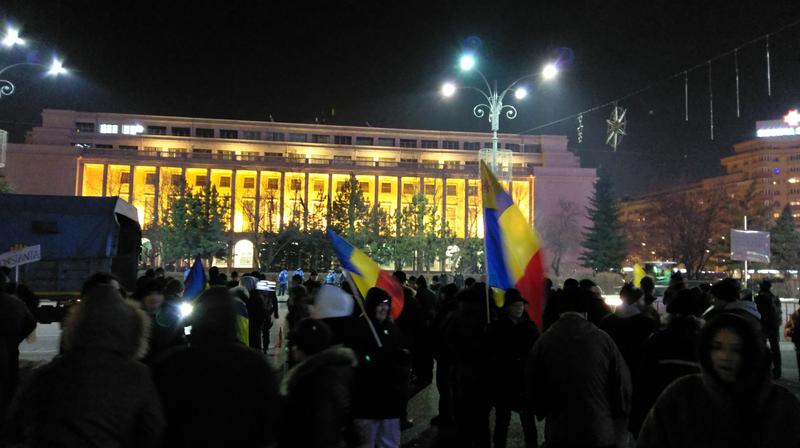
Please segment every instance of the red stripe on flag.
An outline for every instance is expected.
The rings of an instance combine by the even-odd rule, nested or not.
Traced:
[[[544,268],[541,250],[538,250],[528,263],[522,276],[517,283],[516,287],[520,292],[523,297],[527,299],[529,303],[528,312],[530,317],[541,331],[542,327],[542,316],[545,304],[544,287]]]
[[[397,319],[402,311],[404,304],[404,291],[398,280],[389,272],[385,270],[381,270],[376,281],[375,286],[384,290],[391,296],[391,310],[390,310],[392,319]]]

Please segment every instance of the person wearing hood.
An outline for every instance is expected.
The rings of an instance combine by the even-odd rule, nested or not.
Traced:
[[[451,423],[454,415],[453,400],[454,373],[453,368],[454,359],[452,346],[448,344],[446,338],[459,304],[456,299],[459,289],[455,284],[449,284],[440,288],[436,314],[432,328],[432,347],[433,355],[436,360],[436,386],[439,393],[438,408],[438,415],[431,419],[431,425],[438,425]]]
[[[351,446],[355,436],[350,405],[354,369],[358,364],[355,354],[351,349],[343,347],[331,347],[332,333],[324,322],[310,318],[306,318],[299,322],[295,329],[287,336],[291,355],[296,364],[288,373],[282,384],[282,393],[284,397],[280,443],[281,448],[293,447],[302,448],[321,448]]]
[[[362,440],[371,448],[375,446],[389,448],[400,447],[400,419],[404,411],[410,366],[409,353],[401,348],[399,330],[390,318],[391,298],[387,292],[377,287],[368,290],[365,300],[366,317],[359,322],[354,348],[358,359],[353,395],[353,415]]]
[[[644,423],[637,442],[638,448],[715,446],[736,447],[800,447],[800,401],[792,393],[781,386],[772,383],[769,358],[759,324],[754,319],[732,313],[720,313],[707,323],[701,331],[698,355],[703,373],[683,377],[671,384],[658,399]]]
[[[760,284],[760,289],[758,294],[755,299],[756,306],[761,316],[762,329],[769,343],[772,365],[773,378],[777,379],[781,377],[781,355],[779,341],[780,328],[782,323],[782,312],[780,299],[771,292],[772,283],[765,279]]]
[[[150,320],[136,303],[124,300],[114,286],[98,285],[89,290],[80,303],[71,308],[63,326],[64,353],[49,363],[33,372],[16,397],[9,413],[5,436],[9,444],[19,443],[29,447],[74,446],[120,447],[155,447],[160,446],[165,427],[164,415],[150,373],[145,365],[137,361],[146,351]]]
[[[181,337],[177,332],[177,322],[172,321],[166,311],[164,305],[165,299],[159,280],[143,277],[144,281],[137,282],[137,288],[133,295],[133,299],[137,301],[145,312],[151,318],[151,329],[149,341],[149,349],[142,361],[148,364],[166,350],[175,345],[181,343]]]
[[[231,290],[234,295],[245,303],[248,317],[248,343],[250,347],[258,351],[265,352],[268,347],[263,347],[263,333],[266,329],[267,312],[264,298],[257,289],[258,278],[248,275],[240,277],[239,285]]]
[[[174,447],[222,446],[260,447],[269,445],[275,438],[278,401],[277,387],[272,368],[263,353],[252,350],[238,339],[238,309],[233,297],[227,287],[213,287],[206,290],[196,299],[188,323],[192,326],[188,346],[176,348],[167,353],[152,366],[153,376],[163,403],[169,425],[166,434],[165,446]]]
[[[427,281],[423,275],[419,275],[415,280],[416,290],[415,298],[419,306],[420,312],[420,330],[418,336],[415,341],[413,367],[417,382],[416,387],[420,389],[432,383],[433,379],[432,327],[435,316],[436,300],[436,295],[432,290],[428,288]]]
[[[489,327],[490,346],[494,348],[491,361],[493,368],[491,379],[496,419],[493,437],[493,447],[502,448],[506,446],[508,429],[512,411],[518,412],[524,433],[526,447],[537,447],[537,431],[534,414],[523,400],[525,359],[539,336],[539,331],[535,323],[529,317],[527,312],[528,302],[516,288],[505,291],[504,314]]]
[[[4,285],[8,279],[3,272],[0,272],[0,428],[2,428],[2,418],[17,388],[19,365],[19,346],[22,342],[36,327],[36,320],[24,302],[4,290]]]
[[[633,435],[638,435],[642,424],[648,413],[659,396],[672,382],[683,376],[700,373],[700,367],[697,356],[697,350],[702,322],[697,316],[701,313],[703,304],[702,293],[698,288],[680,290],[675,298],[667,307],[664,328],[652,334],[644,344],[641,368],[633,390],[633,405],[629,427]]]
[[[538,339],[528,358],[525,372],[527,401],[534,409],[539,419],[545,418],[545,441],[547,446],[615,447],[627,437],[627,421],[630,409],[631,385],[628,369],[620,352],[611,337],[587,320],[587,313],[595,299],[591,293],[577,289],[565,290],[559,319]]]
[[[357,318],[353,316],[354,304],[354,300],[352,296],[340,288],[327,284],[321,286],[314,300],[314,304],[311,311],[311,318],[324,322],[331,331],[331,345],[342,345],[346,347],[352,347],[354,343],[355,332],[357,325]]]

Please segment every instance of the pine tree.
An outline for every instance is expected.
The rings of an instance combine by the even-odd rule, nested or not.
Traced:
[[[770,242],[772,255],[771,266],[780,270],[796,269],[800,264],[800,234],[797,232],[789,204],[786,204],[771,233]]]
[[[582,265],[587,268],[591,268],[597,271],[605,271],[619,269],[627,253],[625,240],[620,222],[618,209],[612,193],[612,186],[607,177],[601,176],[595,184],[595,192],[590,201],[590,206],[587,211],[592,222],[591,226],[586,229],[583,245],[584,251],[580,258]]]
[[[215,256],[226,247],[224,240],[226,228],[226,223],[230,223],[229,214],[229,197],[220,197],[215,187],[209,185],[194,191],[186,186],[182,195],[172,198],[169,205],[165,210],[164,221],[160,228],[163,255],[166,260],[176,260],[180,259],[189,260],[198,255],[205,258]]]

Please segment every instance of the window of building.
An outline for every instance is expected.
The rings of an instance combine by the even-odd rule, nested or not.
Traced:
[[[460,161],[446,160],[442,163],[444,163],[444,168],[447,169],[457,169],[460,165]]]
[[[97,149],[113,149],[113,145],[109,144],[96,144],[95,147]]]
[[[266,152],[264,153],[265,157],[277,158],[281,158],[283,157],[283,153],[277,152]]]
[[[150,185],[155,185],[156,183],[156,173],[146,173],[145,176],[145,184]]]
[[[233,139],[238,139],[238,130],[233,130],[221,129],[220,132],[220,138]]]
[[[75,131],[81,133],[81,132],[86,133],[94,133],[95,131],[95,127],[94,123],[82,122],[76,122],[75,125]]]
[[[442,143],[442,148],[445,149],[459,149],[459,142],[457,141],[444,140]]]
[[[352,160],[352,158],[351,156],[339,155],[334,155],[334,161],[348,161]]]
[[[541,153],[541,145],[539,144],[525,144],[523,147],[523,152],[530,153]]]
[[[293,191],[297,191],[301,190],[301,180],[299,179],[291,179],[290,185],[290,189]]]
[[[208,181],[208,176],[204,175],[197,175],[195,178],[195,186],[199,186],[204,187],[207,185]]]
[[[429,168],[435,169],[439,167],[439,162],[436,160],[427,160],[423,159],[421,162],[424,167]]]
[[[456,208],[454,207],[447,207],[446,214],[446,219],[450,221],[455,220],[456,216]]]
[[[195,135],[196,137],[207,138],[214,138],[214,129],[202,128],[196,128],[195,131]]]
[[[435,195],[436,189],[434,184],[425,184],[424,186],[424,190],[426,195]]]
[[[138,150],[138,146],[128,145],[119,145],[119,149],[121,150],[136,151]]]
[[[470,196],[477,196],[478,194],[478,186],[474,185],[469,185],[467,188],[467,195]]]
[[[420,143],[421,148],[428,149],[437,149],[438,147],[438,141],[434,140],[422,140]]]
[[[447,197],[448,196],[453,196],[457,195],[457,192],[456,185],[447,185],[446,190]]]
[[[100,124],[100,129],[99,129],[101,134],[117,134],[119,131],[119,126],[115,124],[103,123]]]
[[[240,160],[249,161],[253,161],[258,160],[260,153],[256,151],[243,151],[239,154],[238,159]]]
[[[464,142],[463,145],[463,149],[466,150],[479,150],[482,143],[478,142]]]
[[[163,148],[150,146],[145,146],[144,149],[145,152],[158,152]]]
[[[512,143],[506,143],[504,148],[512,151],[515,152],[519,152],[520,150],[520,144]]]
[[[166,135],[167,133],[167,128],[164,126],[147,125],[147,134],[154,135]],[[125,126],[123,126],[123,133],[127,133],[129,132],[125,132]]]
[[[483,148],[492,148],[492,142],[483,142]]]
[[[121,172],[120,175],[120,183],[123,184],[129,184],[130,182],[130,172]]]
[[[174,187],[178,188],[182,187],[183,182],[181,176],[177,175],[174,175],[170,177],[170,184]]]
[[[220,187],[225,188],[230,188],[231,186],[231,177],[229,176],[221,176],[220,179]]]
[[[84,149],[89,149],[91,148],[91,144],[87,143],[70,143],[77,148]]]
[[[356,145],[371,146],[375,145],[374,144],[374,138],[370,137],[361,137],[357,136],[356,139]]]
[[[365,192],[369,192],[369,183],[367,182],[359,182],[359,187],[360,191]]]
[[[190,128],[186,127],[172,127],[171,130],[173,136],[180,136],[187,137],[191,136],[191,132]]]
[[[267,188],[271,190],[277,190],[279,186],[279,179],[275,178],[269,178],[267,184]]]
[[[337,144],[348,145],[352,144],[352,137],[350,136],[334,136],[334,143]]]
[[[235,160],[235,152],[230,150],[218,150],[217,153],[220,159],[225,160]]]
[[[399,142],[399,146],[405,148],[416,148],[417,146],[417,141],[412,139],[400,139]]]
[[[391,183],[386,182],[382,182],[384,183],[381,183],[381,193],[391,193],[392,191],[392,187]]]
[[[410,195],[412,195],[416,193],[416,185],[412,183],[404,183],[403,186],[403,194]]]
[[[793,161],[796,160],[800,160],[800,154],[794,154],[789,157],[789,160]]]
[[[416,158],[402,158],[400,159],[401,163],[414,164],[415,164],[418,162]]]
[[[382,137],[378,137],[378,146],[383,146],[394,147],[395,145],[395,138]]]
[[[242,132],[242,138],[248,140],[261,140],[261,132],[259,131],[246,130]]]
[[[206,155],[206,154],[210,155],[212,152],[212,150],[211,149],[201,148],[194,148],[193,147],[192,152],[196,154]]]
[[[348,186],[347,188],[348,183],[345,181],[340,181],[336,183],[336,191],[339,192],[343,192],[347,191]]]
[[[330,136],[328,135],[319,135],[316,134],[312,135],[312,143],[329,144],[330,142]]]
[[[319,180],[315,180],[313,186],[313,191],[316,192],[323,192],[324,190],[324,181]]]
[[[307,142],[307,134],[294,133],[290,133],[289,136],[289,141],[296,142]]]
[[[255,188],[255,178],[253,177],[247,177],[243,179],[243,188],[247,189],[251,189]]]

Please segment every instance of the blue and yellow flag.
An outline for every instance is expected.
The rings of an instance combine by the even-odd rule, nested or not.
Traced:
[[[489,287],[494,288],[497,305],[503,306],[503,292],[511,288],[516,288],[529,303],[528,313],[532,320],[541,328],[541,320],[545,302],[544,289],[544,266],[539,238],[532,226],[527,222],[518,206],[514,204],[511,196],[502,187],[485,162],[481,161],[480,166],[483,201],[484,239]]]
[[[206,288],[206,276],[202,262],[201,257],[197,256],[192,267],[189,272],[185,280],[184,287],[184,298],[190,301],[193,300],[203,292]]]

